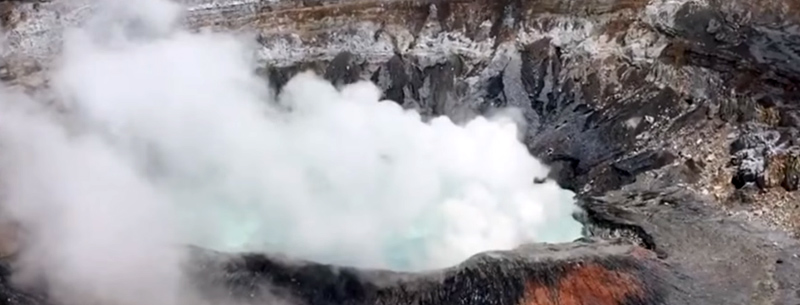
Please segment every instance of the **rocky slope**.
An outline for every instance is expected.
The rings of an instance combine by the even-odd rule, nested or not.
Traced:
[[[679,286],[666,287],[688,299],[645,302],[608,301],[604,304],[796,304],[800,301],[798,243],[792,236],[800,229],[797,189],[800,184],[800,151],[797,146],[800,111],[795,103],[800,77],[800,4],[793,0],[772,1],[604,0],[360,0],[238,1],[183,0],[191,6],[185,22],[188,26],[251,32],[263,46],[260,56],[265,64],[259,70],[278,90],[294,72],[312,68],[336,83],[346,83],[367,77],[383,87],[386,97],[428,115],[447,115],[458,121],[508,105],[521,109],[528,122],[526,141],[531,151],[554,167],[552,179],[579,193],[588,234],[604,238],[618,237],[655,252],[671,273],[680,274]],[[80,22],[92,8],[81,1],[23,2],[3,2],[1,23],[9,32],[1,78],[31,90],[47,85],[38,73],[58,50],[59,29]],[[513,300],[492,303],[552,304],[518,297]],[[311,303],[359,303],[334,299],[305,299]],[[486,303],[477,299],[462,299],[460,303]],[[560,304],[588,304],[564,299]],[[595,255],[609,255],[598,249]],[[445,299],[424,299],[434,303]]]
[[[267,300],[280,300],[296,304],[533,304],[539,305],[562,304],[679,304],[687,301],[688,283],[682,283],[650,252],[639,247],[615,243],[588,241],[554,246],[526,245],[511,251],[496,251],[475,255],[458,266],[435,272],[412,274],[329,266],[306,262],[299,265],[294,261],[259,254],[237,255],[213,253],[198,248],[192,266],[195,271],[195,278],[207,297],[220,303],[262,304]]]

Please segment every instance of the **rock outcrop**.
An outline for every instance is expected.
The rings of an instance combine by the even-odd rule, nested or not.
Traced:
[[[563,304],[800,304],[800,261],[797,241],[791,236],[800,228],[797,190],[800,186],[798,84],[800,80],[800,6],[796,1],[638,0],[377,0],[239,1],[188,0],[187,26],[251,32],[262,47],[260,72],[277,91],[296,72],[312,68],[339,85],[366,77],[383,87],[385,97],[427,115],[447,115],[457,121],[510,105],[521,110],[528,123],[525,140],[531,151],[553,167],[552,179],[580,194],[588,236],[623,239],[632,245],[657,252],[659,262],[680,279],[665,286],[638,273],[653,269],[636,263],[611,275],[616,256],[635,261],[635,255],[610,254],[593,246],[561,246],[567,258],[576,250],[592,252],[596,259],[547,263],[537,270],[558,270],[524,278],[525,271],[494,274],[506,262],[479,255],[490,263],[450,279],[459,283],[486,283],[472,288],[501,287],[509,293],[486,292],[495,299],[463,299],[457,303],[527,304],[560,304],[553,300],[525,299],[523,291],[550,299],[556,291],[583,291],[577,279],[635,281],[639,286],[605,290],[601,284],[586,294],[603,294],[603,303],[582,302],[568,292],[559,303]],[[39,73],[58,50],[60,28],[81,22],[91,8],[82,1],[45,2],[23,1],[2,3],[2,25],[9,31],[0,78],[30,90],[48,85]],[[367,290],[341,273],[332,279],[296,289],[293,296],[315,304],[348,304],[397,301],[370,295],[370,299],[344,298]],[[402,292],[428,294],[401,296],[431,304],[474,296],[456,286],[431,285]],[[252,273],[290,272],[265,270],[271,259],[250,255],[227,267]],[[660,290],[678,291],[684,299],[657,299]],[[325,286],[330,295],[308,294],[305,289]],[[640,296],[639,303],[614,297],[626,293]],[[538,277],[549,284],[530,284]]]
[[[195,270],[197,284],[208,297],[221,303],[262,304],[267,300],[281,300],[296,304],[487,304],[510,305],[590,304],[604,305],[632,304],[683,304],[687,299],[685,287],[653,253],[640,247],[616,243],[590,241],[561,245],[525,245],[513,250],[481,253],[452,268],[424,273],[401,273],[386,271],[363,270],[287,260],[260,254],[231,255],[196,249],[191,268]]]

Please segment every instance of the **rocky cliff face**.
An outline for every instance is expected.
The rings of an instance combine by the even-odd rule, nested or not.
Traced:
[[[652,291],[668,290],[685,297],[627,301],[618,299],[601,304],[794,304],[800,302],[798,243],[791,235],[799,232],[797,190],[800,185],[800,150],[797,145],[800,110],[794,101],[800,96],[797,85],[800,80],[800,4],[795,1],[575,0],[428,0],[184,1],[191,7],[185,21],[188,26],[252,32],[262,46],[260,71],[277,90],[299,70],[314,69],[335,83],[349,83],[366,77],[383,87],[385,97],[427,115],[447,115],[458,121],[508,105],[521,109],[527,121],[526,142],[533,153],[553,166],[552,179],[579,193],[588,234],[598,237],[619,237],[658,254],[658,261],[680,277],[669,286],[653,286]],[[2,23],[9,31],[2,78],[30,90],[47,84],[36,72],[45,68],[58,47],[60,27],[80,22],[91,8],[80,1],[24,2],[2,3]],[[457,303],[528,304],[551,304],[555,302],[520,297],[520,285],[512,298],[486,301],[462,296]],[[374,295],[369,301],[299,295],[310,303],[373,303]],[[438,303],[453,299],[414,296],[419,302]],[[561,279],[574,269],[565,267],[550,279]],[[594,304],[571,299],[558,304]],[[481,277],[468,273],[457,277],[461,280]],[[491,264],[477,268],[491,274]],[[609,256],[598,249],[596,256]],[[506,280],[489,276],[495,282]]]

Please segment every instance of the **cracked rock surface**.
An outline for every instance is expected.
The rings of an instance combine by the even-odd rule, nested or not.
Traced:
[[[657,255],[646,260],[664,267],[662,272],[634,262],[613,275],[616,279],[637,269],[660,280],[637,282],[654,292],[640,299],[608,298],[602,303],[565,299],[557,303],[544,292],[518,287],[539,275],[555,280],[569,278],[573,263],[617,258],[594,243],[579,242],[556,249],[568,258],[583,249],[592,255],[551,262],[556,270],[525,276],[497,269],[507,262],[469,265],[459,281],[507,281],[509,295],[488,301],[465,295],[453,300],[435,293],[441,287],[431,283],[430,296],[411,296],[420,303],[499,304],[800,304],[800,261],[796,236],[800,229],[800,104],[800,2],[793,0],[697,0],[376,0],[242,1],[183,0],[189,8],[185,22],[188,27],[249,32],[263,47],[258,53],[264,64],[257,70],[278,90],[294,73],[311,68],[338,85],[369,78],[383,88],[385,97],[427,115],[447,115],[457,121],[507,106],[519,108],[527,122],[525,141],[531,152],[552,166],[552,179],[579,194],[587,234],[601,239],[621,238],[631,247]],[[40,74],[58,50],[60,28],[80,23],[91,10],[88,1],[54,1],[44,2],[28,1],[0,3],[0,24],[9,31],[0,78],[29,91],[48,86]],[[308,295],[301,289],[287,293],[310,304],[402,303],[409,299],[378,296],[360,280],[335,279],[341,284],[326,298]],[[338,298],[340,291],[366,291],[361,299]],[[265,268],[269,259],[265,257],[238,258]],[[19,295],[12,304],[36,304],[40,299]],[[308,280],[306,287],[329,287],[329,282]],[[225,267],[248,271],[253,265],[232,264]],[[0,293],[18,295],[4,286]],[[615,266],[604,264],[599,273]],[[599,275],[577,272],[586,278]],[[631,281],[649,278],[630,276]]]

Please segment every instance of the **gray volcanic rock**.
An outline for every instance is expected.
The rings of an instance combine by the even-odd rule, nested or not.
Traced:
[[[404,273],[385,270],[361,270],[354,268],[328,265],[257,253],[223,253],[195,247],[188,247],[189,255],[186,266],[190,281],[188,288],[199,293],[199,297],[210,304],[273,304],[279,302],[290,304],[482,304],[515,305],[585,304],[604,305],[685,304],[694,300],[692,282],[680,280],[681,275],[658,259],[653,252],[620,240],[603,241],[594,239],[585,239],[572,243],[556,245],[540,244],[528,244],[509,251],[494,251],[477,254],[458,265],[446,269],[415,273]],[[18,305],[51,304],[44,295],[15,289],[7,280],[9,270],[0,264],[0,298],[5,304]]]
[[[267,300],[281,300],[297,304],[494,304],[503,305],[528,304],[532,305],[567,304],[686,304],[691,287],[683,283],[648,251],[636,246],[588,240],[565,245],[525,245],[510,251],[497,251],[478,254],[458,265],[447,269],[422,273],[403,273],[373,270],[364,270],[288,260],[261,254],[232,255],[195,249],[191,266],[196,282],[208,299],[221,303],[262,304]]]
[[[679,274],[680,280],[664,287],[686,299],[608,304],[800,304],[800,264],[797,241],[789,235],[800,227],[796,189],[800,188],[799,107],[795,105],[800,77],[800,5],[795,1],[583,0],[499,1],[477,0],[415,0],[234,1],[184,0],[189,5],[186,26],[250,32],[263,47],[259,53],[264,65],[257,69],[277,91],[296,72],[312,68],[338,85],[370,78],[384,89],[385,97],[428,116],[447,115],[458,121],[508,106],[517,107],[527,122],[525,141],[531,151],[553,167],[552,179],[579,193],[587,235],[606,238],[621,237],[631,243],[656,252],[671,274]],[[81,1],[3,3],[3,24],[9,31],[1,77],[24,88],[36,89],[48,85],[39,73],[59,50],[60,28],[80,23],[92,7]],[[325,297],[306,294],[307,284],[280,284],[311,304],[352,304],[388,300],[377,297],[349,299],[341,291],[361,291],[363,282],[351,287],[341,273],[321,285],[341,284]],[[523,282],[519,276],[491,269],[507,263],[497,261],[457,277],[461,281]],[[476,299],[455,287],[444,297],[410,296],[421,303],[441,303],[460,295],[460,304],[508,302]],[[272,269],[252,269],[253,261],[270,262],[267,258],[250,255],[227,267],[258,277],[276,276]],[[576,251],[565,244],[563,251],[568,258]],[[599,259],[609,255],[591,247]],[[523,301],[527,304],[552,304],[541,301]],[[598,304],[565,301],[561,304]],[[424,293],[413,289],[403,293]]]
[[[32,291],[27,291],[18,288],[10,282],[11,268],[6,264],[0,264],[0,301],[2,304],[15,305],[49,304],[47,297],[45,294]]]

